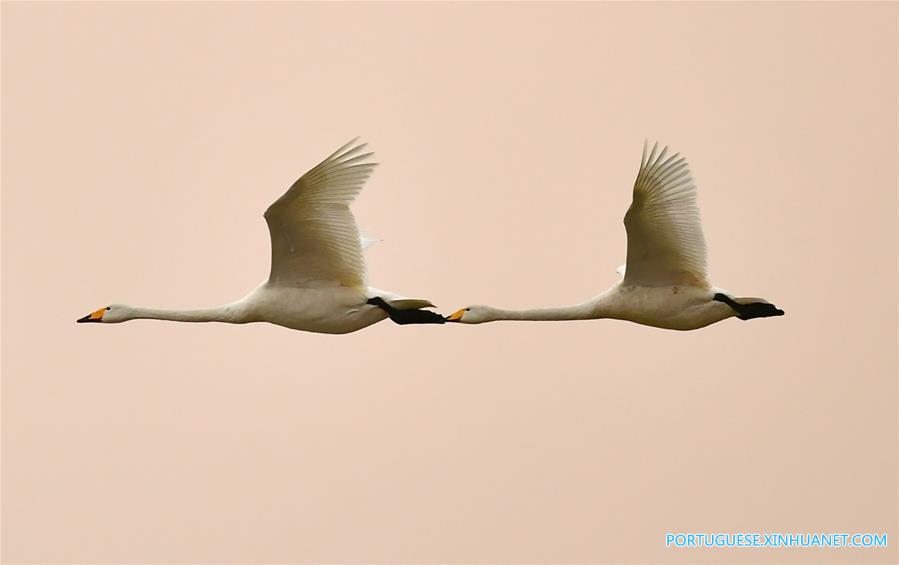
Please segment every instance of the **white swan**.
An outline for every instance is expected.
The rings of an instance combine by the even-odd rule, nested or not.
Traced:
[[[623,279],[601,294],[584,303],[567,307],[524,310],[507,310],[485,306],[472,306],[458,310],[447,317],[448,321],[474,324],[502,320],[529,320],[533,321],[578,320],[607,318],[625,320],[645,325],[674,330],[694,330],[736,315],[741,320],[784,315],[783,311],[760,298],[736,298],[722,290],[711,286],[706,276],[706,246],[702,231],[695,187],[685,159],[676,154],[666,159],[667,147],[658,154],[656,143],[649,154],[645,144],[640,169],[634,186],[632,203],[624,218],[628,241],[626,265],[618,269]]]
[[[154,319],[187,322],[221,322],[234,323],[267,322],[293,329],[320,333],[341,334],[356,331],[389,317],[398,323],[444,323],[444,318],[436,313],[420,309],[434,306],[427,300],[406,298],[365,285],[364,245],[349,206],[377,165],[368,161],[372,153],[361,154],[366,144],[357,144],[355,138],[305,174],[264,212],[271,239],[271,271],[268,280],[238,301],[214,308],[184,311],[133,307],[125,305],[109,305],[81,318],[77,322],[117,323],[135,319]]]

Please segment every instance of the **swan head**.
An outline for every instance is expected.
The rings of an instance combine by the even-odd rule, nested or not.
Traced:
[[[477,305],[473,305],[458,310],[446,317],[446,321],[453,322],[471,324],[478,324],[493,321],[496,319],[493,313],[493,309],[487,306]]]
[[[98,309],[91,313],[76,320],[77,323],[119,323],[131,319],[131,310],[128,306],[112,304]]]

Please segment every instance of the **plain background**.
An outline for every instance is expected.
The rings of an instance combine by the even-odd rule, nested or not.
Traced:
[[[2,3],[3,137],[3,474],[2,555],[4,562],[468,562],[854,562],[897,561],[897,4],[706,4],[26,4]],[[445,313],[474,302],[513,307],[564,305],[582,300],[613,284],[627,244],[622,223],[645,138],[658,139],[689,157],[698,185],[713,282],[737,294],[767,297],[786,310],[786,317],[743,323],[734,319],[684,334],[613,321],[400,327],[386,322],[346,337],[300,333],[269,325],[233,326],[134,322],[118,326],[76,325],[74,319],[108,303],[195,308],[234,300],[266,278],[270,254],[262,211],[299,175],[356,134],[370,141],[382,164],[353,208],[363,231],[384,240],[368,252],[371,285],[433,300]],[[891,546],[884,550],[673,550],[663,546],[668,531],[887,532]]]

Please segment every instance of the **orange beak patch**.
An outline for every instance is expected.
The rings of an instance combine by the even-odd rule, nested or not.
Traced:
[[[448,321],[458,321],[463,317],[465,310],[466,309],[460,309],[453,313],[449,316],[447,318]]]
[[[103,315],[107,309],[105,308],[100,308],[90,314],[76,320],[76,322],[81,323],[86,323],[91,322],[98,323],[102,322]]]

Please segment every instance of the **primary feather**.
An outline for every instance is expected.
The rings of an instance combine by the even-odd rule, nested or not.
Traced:
[[[707,287],[708,283],[706,271],[706,245],[702,230],[695,186],[685,159],[676,154],[666,159],[667,146],[659,154],[655,143],[648,156],[645,144],[640,168],[633,190],[633,199],[624,219],[627,235],[627,258],[624,280],[627,285],[658,286],[685,284]]]
[[[299,287],[335,284],[351,287],[365,286],[365,264],[359,231],[349,207],[377,165],[367,161],[373,153],[362,153],[367,144],[359,144],[353,139],[300,178],[277,200],[267,209],[264,215],[270,232],[272,259],[269,281],[273,285]]]

